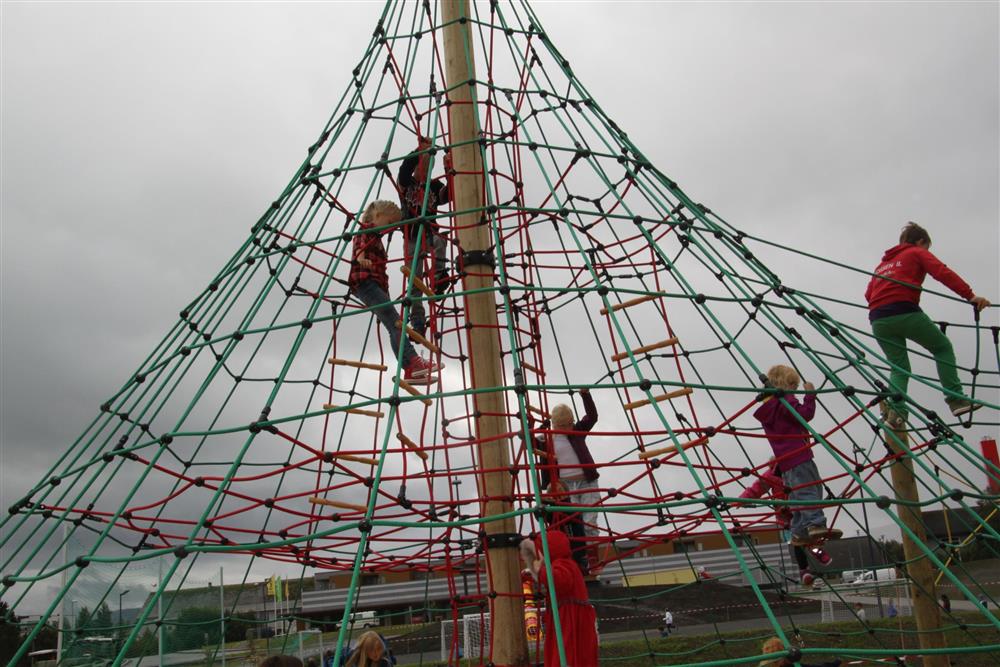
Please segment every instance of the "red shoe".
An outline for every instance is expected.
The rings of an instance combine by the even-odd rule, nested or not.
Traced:
[[[405,369],[404,379],[410,382],[425,383],[437,382],[437,378],[432,374],[444,366],[424,359],[418,356],[414,358]]]
[[[824,566],[828,566],[833,562],[833,558],[824,550],[817,547],[812,547],[810,552],[817,562]]]
[[[800,570],[800,581],[802,586],[806,588],[812,588],[815,582],[815,578],[813,574],[808,570]]]

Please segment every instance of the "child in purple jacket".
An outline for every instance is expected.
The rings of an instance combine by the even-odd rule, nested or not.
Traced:
[[[808,432],[798,418],[776,396],[768,395],[754,412],[754,416],[762,425],[774,453],[775,461],[780,468],[784,485],[790,489],[789,500],[822,502],[822,484],[813,456]],[[842,534],[840,530],[827,528],[825,515],[821,509],[812,507],[793,507],[791,526],[792,546],[806,546],[821,540],[839,538]],[[777,364],[768,371],[768,380],[771,387],[792,393],[798,388],[799,376],[793,368]],[[782,397],[802,420],[809,422],[815,414],[816,400],[814,394],[806,394],[800,403],[796,397],[786,393]],[[807,381],[802,387],[807,391],[813,391],[815,387]]]

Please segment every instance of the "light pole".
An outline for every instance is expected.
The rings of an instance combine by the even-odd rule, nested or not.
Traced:
[[[460,567],[462,573],[464,597],[468,598],[468,592],[467,575],[465,559],[466,541],[461,537],[459,544],[462,555],[462,561]],[[462,479],[456,479],[450,483],[456,488],[454,492],[456,512],[455,513],[456,518],[461,519],[460,502],[460,487],[462,483]]]
[[[122,601],[123,597],[129,593],[131,589],[127,589],[119,593],[119,612],[117,636],[120,640],[122,633],[123,618],[122,607]]]

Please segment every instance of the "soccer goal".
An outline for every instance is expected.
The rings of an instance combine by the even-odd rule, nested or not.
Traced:
[[[450,619],[446,619],[441,622],[441,660],[446,661],[453,657],[458,657],[475,659],[489,655],[490,617],[488,613],[466,614],[457,621]]]

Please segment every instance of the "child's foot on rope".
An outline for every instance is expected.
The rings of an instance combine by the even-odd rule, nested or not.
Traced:
[[[966,398],[960,398],[956,399],[946,399],[946,402],[953,416],[959,417],[970,413],[982,407],[981,404],[975,403]]]
[[[447,293],[458,280],[458,276],[447,272],[439,272],[435,275],[434,290],[435,294],[439,296]]]
[[[432,374],[444,366],[431,361],[426,360],[418,356],[412,359],[405,369],[405,373],[404,378],[411,383],[432,383],[437,381],[437,377]]]
[[[835,528],[829,528],[825,526],[811,526],[808,530],[809,539],[813,542],[840,539],[844,533],[840,530]]]
[[[793,546],[803,547],[807,547],[812,545],[815,540],[808,535],[801,535],[793,534],[789,543]]]

